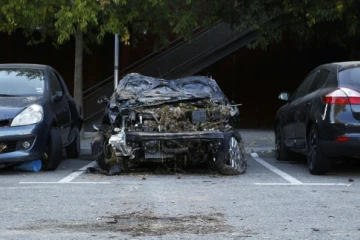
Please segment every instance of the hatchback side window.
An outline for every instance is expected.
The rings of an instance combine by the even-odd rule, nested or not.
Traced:
[[[52,72],[50,72],[50,82],[51,92],[53,96],[57,93],[55,92],[59,92],[63,93],[63,90],[59,81],[55,74]]]
[[[307,92],[308,94],[313,92],[319,89],[324,86],[324,85],[330,74],[330,71],[325,69],[320,69],[322,70],[319,70],[311,84]]]
[[[310,84],[312,80],[317,72],[318,71],[314,71],[309,74],[298,88],[293,97],[292,100],[295,100],[302,97],[306,94]]]

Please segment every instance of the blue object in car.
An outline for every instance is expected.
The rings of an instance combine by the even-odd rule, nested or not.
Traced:
[[[42,164],[42,160],[33,160],[35,161],[30,161],[24,162],[14,167],[14,170],[20,171],[35,172],[39,172],[41,170]]]

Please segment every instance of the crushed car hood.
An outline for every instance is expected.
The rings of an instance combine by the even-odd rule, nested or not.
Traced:
[[[170,102],[191,99],[201,99],[208,98],[215,102],[228,101],[214,80],[203,76],[193,76],[172,80],[168,80],[146,76],[132,72],[121,79],[117,88],[115,96],[117,100],[134,100],[131,102],[142,103]]]
[[[3,119],[9,119],[13,118],[17,115],[24,109],[28,106],[35,103],[38,103],[41,98],[42,97],[0,97],[0,118]]]

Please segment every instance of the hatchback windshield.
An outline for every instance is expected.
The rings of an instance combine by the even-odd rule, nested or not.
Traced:
[[[360,88],[360,68],[349,68],[351,69],[346,69],[340,72],[339,73],[339,80],[341,85],[344,86]]]
[[[44,87],[44,71],[36,69],[16,69],[11,68],[7,69],[0,69],[0,96],[18,96],[39,95],[43,95]]]

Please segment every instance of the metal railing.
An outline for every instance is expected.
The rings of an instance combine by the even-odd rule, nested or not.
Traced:
[[[235,38],[239,35],[238,31],[231,28],[228,24],[220,22],[213,27],[209,29],[196,37],[189,42],[185,42],[179,45],[175,48],[150,62],[142,67],[138,68],[137,71],[141,74],[158,77],[167,78],[174,69],[177,69],[185,63],[201,56],[206,56],[206,54],[224,45],[226,45],[235,40]],[[184,77],[180,75],[175,77]]]

